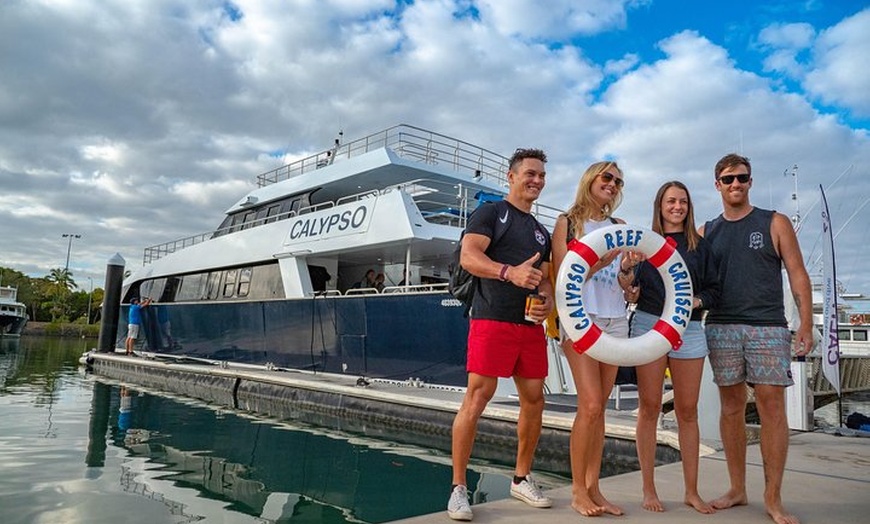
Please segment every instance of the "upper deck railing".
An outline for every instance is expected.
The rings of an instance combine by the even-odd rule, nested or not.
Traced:
[[[257,176],[257,185],[261,187],[276,183],[328,165],[336,159],[354,157],[386,146],[401,157],[433,165],[440,165],[457,172],[466,173],[475,181],[486,180],[503,187],[507,184],[506,175],[509,159],[496,153],[459,140],[411,126],[402,124],[345,144],[339,144],[331,150],[316,154]],[[429,192],[453,192],[457,186],[425,179],[418,179],[382,189],[344,197],[337,202],[324,202],[306,208],[194,235],[144,248],[143,265],[150,263],[172,253],[218,236],[235,233],[242,230],[354,200],[397,189],[409,192],[428,221],[464,228],[467,216],[479,203],[473,198],[476,191],[462,186],[456,196],[456,205],[443,212],[434,212],[428,208],[443,208],[443,204],[430,207],[425,193],[421,195],[414,189],[423,184]],[[535,203],[532,211],[545,226],[552,229],[559,210]]]
[[[457,172],[465,172],[472,176],[501,185],[506,183],[506,173],[509,159],[496,153],[460,140],[405,124],[401,124],[382,131],[343,144],[337,143],[334,148],[296,161],[257,176],[257,185],[262,187],[298,176],[328,165],[339,159],[352,158],[386,146],[399,156],[433,165],[440,165]]]

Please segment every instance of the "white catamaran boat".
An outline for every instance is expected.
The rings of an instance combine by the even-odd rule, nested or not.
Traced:
[[[197,358],[402,380],[412,377],[431,384],[464,385],[467,326],[463,305],[446,292],[451,256],[470,212],[483,202],[504,198],[508,159],[486,149],[412,126],[399,125],[345,144],[337,140],[331,149],[257,176],[257,187],[231,207],[216,231],[147,248],[142,265],[125,279],[121,303],[126,306],[133,297],[153,297],[154,304],[143,309],[143,330],[149,351]],[[383,289],[358,284],[370,269],[386,276]],[[552,228],[558,211],[540,206],[533,210],[545,226]],[[121,315],[120,337],[125,333],[126,314]]]
[[[17,289],[10,286],[0,286],[0,336],[18,337],[24,329],[28,319],[26,311],[26,306],[22,303],[17,301]]]

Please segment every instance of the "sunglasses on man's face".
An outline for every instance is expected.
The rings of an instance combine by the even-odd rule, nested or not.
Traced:
[[[624,185],[624,180],[615,176],[611,173],[607,172],[605,172],[598,174],[604,182],[607,183],[613,182],[617,188],[622,188]]]
[[[750,178],[750,174],[739,174],[737,175],[723,175],[717,178],[717,181],[725,185],[729,185],[733,183],[735,179],[741,184],[745,184],[749,182]]]

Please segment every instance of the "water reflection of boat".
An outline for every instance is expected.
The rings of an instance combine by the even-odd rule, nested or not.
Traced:
[[[442,509],[444,494],[439,490],[419,490],[419,483],[410,479],[426,479],[427,485],[450,485],[449,457],[421,449],[292,422],[276,423],[247,419],[212,406],[196,405],[146,393],[125,397],[120,388],[97,382],[94,397],[105,401],[94,405],[92,420],[105,420],[112,442],[130,452],[123,462],[120,483],[125,491],[162,502],[175,514],[200,519],[226,520],[228,508],[238,515],[255,516],[250,522],[296,520],[312,522],[387,522]],[[480,499],[507,497],[510,470],[482,467],[469,471],[470,486]],[[114,416],[125,399],[129,399],[130,428],[122,429]],[[105,441],[105,432],[95,431],[91,438]]]
[[[145,249],[144,264],[125,280],[122,300],[126,305],[133,296],[150,296],[156,300],[155,306],[143,308],[143,328],[150,351],[193,357],[404,380],[413,376],[429,383],[464,385],[467,326],[463,306],[446,292],[451,256],[468,214],[481,203],[505,196],[507,158],[485,149],[415,127],[400,125],[332,148],[258,176],[258,186],[228,209],[219,228],[208,233]],[[358,285],[369,269],[384,273],[386,285],[382,290]],[[534,209],[546,226],[554,223],[555,210]]]
[[[10,286],[0,286],[0,337],[16,337],[20,335],[24,328],[28,320],[26,310],[26,306],[22,303],[17,301],[17,289]]]

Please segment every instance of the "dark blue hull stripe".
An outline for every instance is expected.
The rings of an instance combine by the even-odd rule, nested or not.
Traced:
[[[273,364],[280,367],[403,380],[413,377],[431,383],[464,386],[468,319],[463,316],[464,309],[448,294],[354,296],[272,301],[156,304],[142,309],[143,316],[140,340],[144,339],[148,351],[251,364]],[[117,344],[122,348],[126,330],[126,306],[122,312]]]

